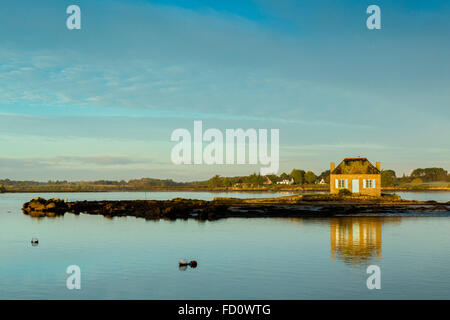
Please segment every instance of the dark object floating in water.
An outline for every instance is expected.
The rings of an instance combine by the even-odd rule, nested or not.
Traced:
[[[180,265],[179,268],[180,271],[186,271],[187,269],[187,265]]]
[[[187,260],[183,259],[180,259],[179,264],[181,266],[187,266],[188,264]]]
[[[196,268],[197,266],[197,261],[195,260],[193,260],[189,262],[188,263],[186,259],[180,259],[179,264],[180,270],[186,270],[187,266],[190,266],[192,268]]]
[[[36,238],[32,238],[31,243],[34,247],[35,246],[39,243],[39,240]]]

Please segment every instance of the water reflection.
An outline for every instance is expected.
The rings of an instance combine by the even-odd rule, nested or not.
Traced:
[[[354,265],[365,265],[375,260],[377,262],[381,261],[382,253],[382,225],[388,223],[400,224],[402,217],[377,217],[373,218],[369,217],[354,217],[352,218],[334,218],[330,219],[330,234],[331,256],[333,260],[337,258],[347,264]]]

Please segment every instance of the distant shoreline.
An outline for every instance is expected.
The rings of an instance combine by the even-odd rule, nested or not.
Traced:
[[[114,188],[104,188],[74,189],[63,189],[48,187],[28,187],[22,188],[16,187],[12,188],[8,188],[2,193],[87,193],[96,193],[119,192],[200,192],[223,193],[291,193],[296,194],[313,192],[322,193],[329,193],[329,186],[303,186],[285,186],[263,187],[247,188],[225,187],[216,188],[200,187],[170,186],[172,187],[152,187],[144,189]],[[438,187],[418,186],[416,187],[388,187],[382,188],[382,193],[409,192],[450,192],[450,188],[446,187]]]

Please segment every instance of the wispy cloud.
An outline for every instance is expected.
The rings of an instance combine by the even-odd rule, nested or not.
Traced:
[[[299,145],[289,145],[283,146],[280,148],[291,150],[319,150],[338,149],[342,149],[346,150],[358,148],[363,149],[397,149],[397,147],[391,146],[380,145],[372,144],[350,144],[346,143],[348,144],[331,144]]]
[[[21,168],[26,167],[39,168],[43,167],[52,168],[65,168],[82,167],[87,165],[92,166],[115,166],[144,165],[159,163],[152,159],[144,158],[138,158],[140,159],[125,157],[120,157],[108,156],[93,156],[89,157],[75,156],[64,156],[44,158],[0,158],[0,165],[2,169],[9,168]]]

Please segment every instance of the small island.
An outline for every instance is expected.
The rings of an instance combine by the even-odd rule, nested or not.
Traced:
[[[435,201],[423,201],[403,200],[397,195],[384,195],[380,197],[347,195],[342,193],[337,195],[295,195],[282,197],[241,199],[233,198],[215,198],[211,201],[176,198],[171,200],[94,201],[79,201],[69,202],[56,198],[47,200],[39,197],[24,204],[22,209],[24,214],[34,217],[53,217],[69,213],[78,214],[82,213],[110,217],[119,217],[130,216],[148,219],[166,219],[171,220],[182,219],[215,220],[225,218],[234,218],[313,217],[356,216],[372,216],[377,215],[400,216],[411,215],[450,216],[450,202],[444,203],[439,203]]]

